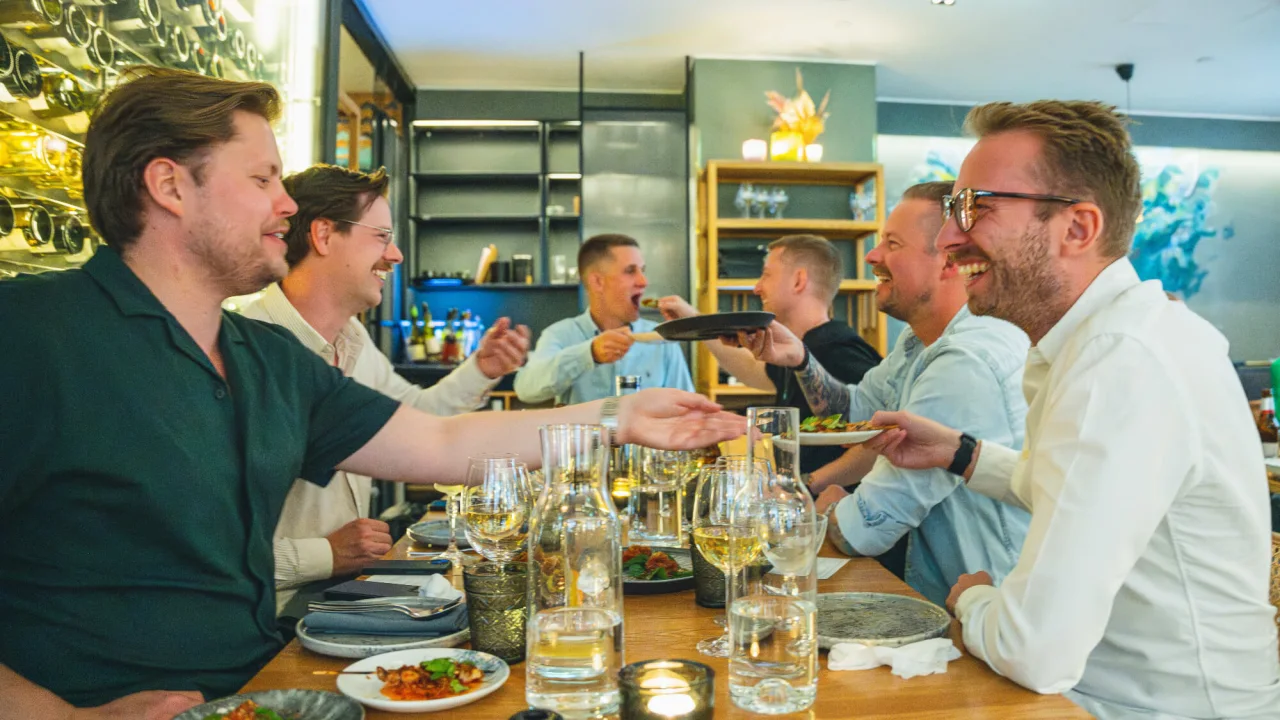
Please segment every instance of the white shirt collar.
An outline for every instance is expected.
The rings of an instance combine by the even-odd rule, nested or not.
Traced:
[[[320,355],[332,364],[335,356],[335,346],[327,341],[320,333],[303,318],[284,293],[278,283],[274,283],[266,288],[260,301],[272,321],[288,330],[306,347],[313,352]],[[353,317],[340,330],[337,340],[339,346],[359,348],[359,332],[352,324],[359,325]]]
[[[1045,362],[1051,364],[1078,327],[1087,319],[1128,289],[1142,283],[1128,258],[1120,258],[1108,266],[1095,278],[1072,306],[1032,349],[1032,357],[1039,356]]]

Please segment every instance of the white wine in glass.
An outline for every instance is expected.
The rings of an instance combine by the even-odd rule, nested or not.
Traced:
[[[523,549],[528,533],[528,520],[532,505],[530,485],[525,464],[516,461],[514,456],[507,456],[473,460],[468,480],[469,484],[461,498],[465,521],[466,536],[472,547],[487,559],[494,562],[509,562]]]
[[[698,549],[707,560],[720,570],[727,573],[756,561],[761,554],[763,545],[759,533],[753,528],[724,525],[703,525],[694,529],[693,538]]]

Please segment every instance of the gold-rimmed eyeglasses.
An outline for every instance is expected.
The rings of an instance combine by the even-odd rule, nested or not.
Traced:
[[[373,229],[383,234],[382,241],[384,249],[394,242],[394,233],[392,229],[349,220],[339,220],[339,222]]]
[[[971,230],[976,219],[977,202],[979,198],[1009,198],[1062,203],[1073,205],[1084,201],[1066,197],[1053,195],[977,190],[971,188],[965,188],[954,194],[943,196],[941,206],[942,217],[944,224],[954,214],[961,232],[967,232]]]

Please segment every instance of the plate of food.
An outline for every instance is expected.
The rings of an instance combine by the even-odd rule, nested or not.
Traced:
[[[734,336],[740,331],[753,331],[765,329],[776,319],[773,313],[761,311],[742,311],[699,315],[667,321],[656,326],[653,330],[669,341],[698,341],[714,339],[725,336]]]
[[[691,553],[688,549],[641,546],[626,547],[623,552],[623,586],[625,595],[663,594],[691,589],[694,585]]]
[[[825,417],[809,417],[800,424],[799,439],[801,446],[838,446],[856,444],[871,439],[885,430],[893,428],[897,426],[876,426],[868,421],[852,422],[845,422],[839,413]]]
[[[358,702],[333,692],[314,690],[289,689],[248,692],[226,697],[191,708],[177,716],[174,720],[365,720],[365,711]]]
[[[506,682],[510,675],[510,668],[503,660],[490,654],[471,650],[436,648],[398,651],[366,658],[345,668],[337,681],[338,690],[348,697],[372,708],[393,712],[414,713],[439,711],[472,703],[494,692]]]

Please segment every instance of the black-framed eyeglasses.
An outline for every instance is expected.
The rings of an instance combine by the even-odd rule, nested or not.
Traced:
[[[977,190],[970,188],[965,188],[953,195],[943,196],[941,206],[942,217],[944,224],[954,213],[961,232],[967,232],[971,230],[976,219],[976,203],[979,198],[1009,198],[1062,203],[1073,205],[1084,201],[1076,199],[1053,195]]]
[[[377,230],[384,235],[383,244],[384,249],[394,242],[394,233],[392,229],[358,222],[349,220],[340,220],[339,222],[345,223]]]

